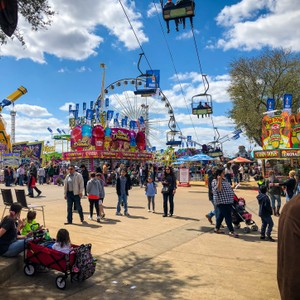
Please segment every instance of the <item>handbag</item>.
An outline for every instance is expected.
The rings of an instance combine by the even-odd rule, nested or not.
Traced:
[[[167,186],[163,186],[161,192],[162,193],[164,194],[169,193],[169,187]]]

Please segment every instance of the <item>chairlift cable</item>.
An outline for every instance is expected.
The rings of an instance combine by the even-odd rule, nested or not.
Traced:
[[[197,140],[199,141],[198,135],[196,130],[195,125],[191,117],[190,108],[187,102],[182,86],[181,82],[179,78],[177,70],[175,65],[174,58],[167,40],[166,37],[161,21],[159,17],[159,13],[155,2],[153,0],[153,4],[156,10],[158,20],[159,20],[160,27],[163,34],[164,40],[169,53],[172,64],[176,75],[176,77],[180,87],[181,93],[183,96],[186,106],[186,108],[189,114],[190,120],[192,124],[196,137]]]
[[[143,48],[141,44],[133,27],[129,17],[121,0],[119,0],[119,2],[125,15],[130,26],[133,32],[141,50],[142,50],[142,54],[143,54],[150,69],[151,70],[153,70],[147,57]],[[169,104],[169,108],[171,108],[173,112],[174,111],[171,105],[166,96],[164,96],[164,95],[160,89],[160,93],[165,97],[167,103]],[[176,123],[175,115],[173,118],[174,123],[180,132],[182,132],[181,131],[177,122]]]
[[[133,31],[133,32],[138,43],[140,48],[141,49],[143,53],[147,63],[150,69],[152,70],[150,63],[140,42],[135,31],[129,18],[127,12],[126,14],[125,6],[124,8],[123,4],[121,0],[119,0],[119,2],[127,19],[132,31]]]

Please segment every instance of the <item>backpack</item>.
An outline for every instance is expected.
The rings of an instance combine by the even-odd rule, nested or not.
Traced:
[[[91,244],[83,244],[77,248],[74,249],[76,256],[75,262],[72,268],[73,275],[73,279],[77,280],[78,281],[82,281],[90,277],[94,274],[96,266],[96,259],[94,259],[91,253]]]

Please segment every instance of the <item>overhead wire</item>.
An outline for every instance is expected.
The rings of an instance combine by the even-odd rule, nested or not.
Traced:
[[[119,0],[119,2],[125,15],[130,26],[133,32],[141,50],[142,50],[142,54],[143,54],[150,69],[152,70],[152,68],[144,50],[142,46],[136,33],[128,15],[123,4],[121,0]],[[176,121],[175,117],[173,114],[173,119],[176,126],[181,133],[180,127]],[[173,112],[173,109],[169,101],[167,100],[169,107],[167,108],[171,107]],[[167,99],[163,93],[162,93],[165,98]]]
[[[194,41],[196,53],[199,67],[200,72],[202,76],[203,85],[206,92],[207,90],[206,83],[204,79],[204,76],[201,62],[200,57],[200,56],[196,39],[194,31],[194,27],[192,26],[191,25],[192,29],[193,39]],[[214,134],[219,134],[214,124],[213,115],[211,115],[211,119],[212,125],[214,132]]]
[[[185,102],[186,108],[189,114],[190,120],[192,124],[195,134],[197,140],[199,141],[198,135],[196,130],[195,125],[193,121],[190,113],[190,109],[186,99],[185,94],[183,90],[181,82],[179,78],[178,72],[176,67],[175,64],[174,58],[165,34],[161,21],[159,17],[159,13],[155,2],[154,0],[152,1],[156,11],[157,17],[159,21],[160,27],[163,34],[164,40],[166,44],[174,70],[176,75],[176,77],[180,87],[181,93],[183,96]]]

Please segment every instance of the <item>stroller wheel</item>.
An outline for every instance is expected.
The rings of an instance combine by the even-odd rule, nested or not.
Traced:
[[[258,226],[257,225],[253,225],[251,228],[252,231],[258,231]]]
[[[250,233],[250,228],[249,227],[245,227],[244,230],[245,233]]]
[[[31,264],[26,264],[24,267],[24,273],[28,276],[32,276],[34,275],[36,271],[34,266]]]
[[[65,276],[57,276],[56,279],[56,285],[58,289],[62,289],[62,290],[66,288],[66,280]]]

